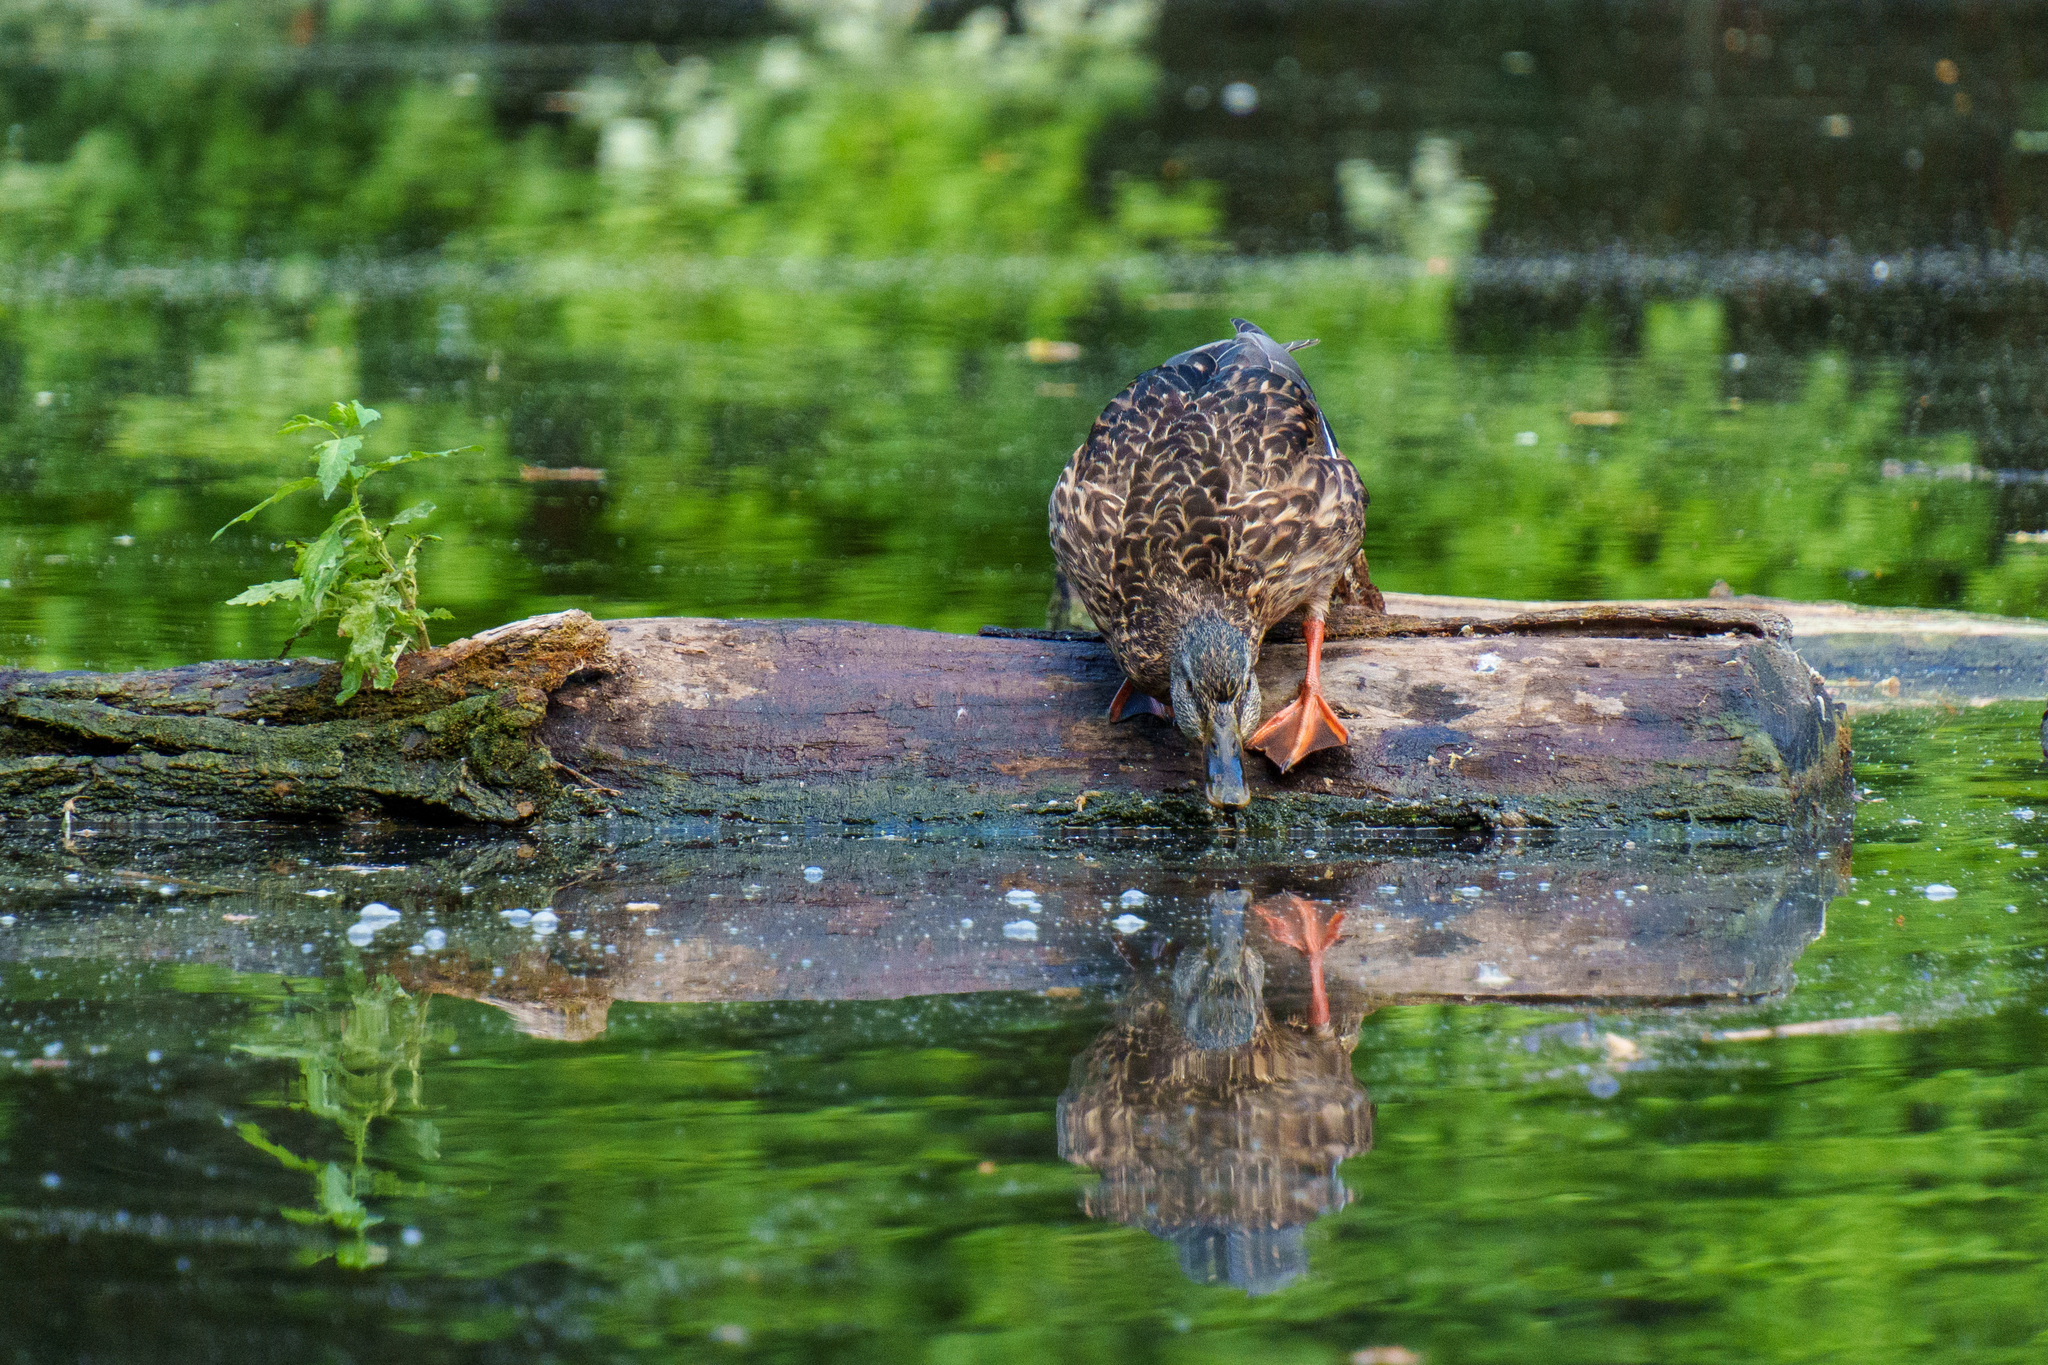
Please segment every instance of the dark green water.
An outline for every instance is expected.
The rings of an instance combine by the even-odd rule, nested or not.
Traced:
[[[223,600],[287,569],[283,542],[318,529],[311,503],[208,538],[305,460],[281,420],[356,395],[385,413],[371,449],[479,447],[392,478],[382,508],[435,501],[422,579],[450,637],[535,612],[840,617],[955,630],[1041,623],[1051,585],[1043,500],[1095,412],[1132,374],[1249,316],[1278,335],[1322,338],[1302,360],[1374,498],[1367,547],[1384,588],[1518,598],[1696,596],[1708,590],[2048,615],[2048,428],[2040,206],[2048,201],[2048,79],[2035,6],[1175,5],[1046,76],[1045,49],[1006,49],[1025,76],[895,54],[850,76],[810,42],[804,85],[769,80],[762,38],[795,22],[744,2],[656,14],[572,4],[270,7],[0,8],[0,666],[125,668],[275,652],[286,622]],[[2048,1345],[2048,902],[2038,710],[2007,705],[1858,718],[1859,807],[1848,842],[1755,847],[1342,833],[1239,846],[1132,837],[954,843],[923,830],[619,829],[587,841],[403,829],[0,831],[0,1361],[1404,1361],[2036,1361]],[[1211,894],[1235,887],[1345,908],[1329,1036],[1311,1032],[1302,959],[1251,926],[1267,977],[1229,1085],[1169,1027],[1175,963],[1216,947]],[[1364,156],[1395,178],[1433,135],[1455,140],[1460,176],[1381,221],[1348,215],[1337,166]],[[665,138],[645,179],[615,157],[636,118]],[[704,149],[722,108],[740,111],[730,167]]]

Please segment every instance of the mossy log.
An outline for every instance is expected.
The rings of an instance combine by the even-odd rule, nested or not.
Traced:
[[[365,692],[339,707],[340,665],[320,659],[212,663],[130,674],[0,672],[0,817],[29,818],[71,811],[98,817],[276,819],[343,816],[369,811],[498,823],[520,822],[566,805],[554,764],[537,736],[553,693],[578,672],[611,665],[609,633],[586,613],[574,611],[517,622],[444,647],[405,656],[391,691]]]
[[[655,619],[597,623],[581,611],[536,618],[405,659],[397,688],[334,706],[339,669],[323,661],[212,664],[130,675],[0,673],[0,816],[190,817],[301,818],[368,812],[502,823],[608,815],[877,824],[925,821],[1118,826],[1230,823],[1254,828],[1329,821],[1397,825],[1612,827],[1657,820],[1791,827],[1846,803],[1847,735],[1828,696],[1786,642],[1783,619],[1747,608],[1616,605],[1479,619],[1337,613],[1325,653],[1325,690],[1352,730],[1349,747],[1315,754],[1284,777],[1258,762],[1249,812],[1221,815],[1203,803],[1185,739],[1150,716],[1112,727],[1102,716],[1120,678],[1099,640],[1054,632],[996,632],[970,637],[843,622]],[[1260,685],[1271,698],[1291,694],[1305,664],[1298,634],[1278,629],[1264,654]]]

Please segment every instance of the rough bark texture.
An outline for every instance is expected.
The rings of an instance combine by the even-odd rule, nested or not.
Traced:
[[[1186,740],[1150,716],[1113,727],[1102,716],[1120,678],[1094,638],[1017,631],[976,638],[842,622],[645,620],[599,624],[580,611],[536,618],[405,659],[397,688],[334,706],[338,668],[327,662],[221,663],[130,675],[0,673],[0,816],[108,815],[297,818],[376,812],[495,823],[611,815],[872,823],[927,820],[1111,826],[1232,822],[1251,829],[1330,821],[1401,825],[1618,826],[1657,821],[1794,825],[1846,800],[1847,734],[1811,673],[1782,641],[1783,620],[1754,610],[1616,604],[1561,612],[1431,619],[1337,612],[1325,658],[1325,691],[1353,732],[1350,747],[1317,754],[1283,777],[1260,761],[1249,774],[1256,800],[1243,815],[1217,815],[1202,801]],[[1305,658],[1283,629],[1261,663],[1261,685],[1270,699],[1292,694]]]
[[[1318,753],[1283,777],[1261,761],[1249,774],[1255,801],[1243,815],[1216,815],[1202,801],[1187,740],[1151,716],[1113,726],[1102,717],[1120,678],[1100,642],[1071,634],[1016,631],[975,638],[843,623],[650,620],[611,622],[619,671],[564,686],[540,736],[556,755],[616,794],[616,808],[639,815],[873,822],[982,819],[1106,826],[1233,822],[1253,828],[1321,821],[1427,825],[1616,826],[1652,820],[1789,825],[1846,802],[1847,734],[1810,671],[1775,637],[1782,623],[1756,611],[1653,612],[1627,607],[1505,621],[1403,622],[1339,612],[1324,658],[1324,690],[1352,730],[1349,748]],[[1259,669],[1266,697],[1290,696],[1305,666],[1299,644],[1273,643]]]
[[[52,816],[70,802],[78,812],[152,817],[299,818],[389,810],[440,818],[513,823],[568,804],[556,767],[535,734],[547,714],[549,695],[580,671],[610,666],[608,633],[584,612],[574,611],[522,621],[401,660],[398,683],[389,692],[366,692],[337,709],[340,666],[327,661],[225,662],[125,675],[0,671],[0,816]]]

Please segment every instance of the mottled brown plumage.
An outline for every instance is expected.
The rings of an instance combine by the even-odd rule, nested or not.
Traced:
[[[1050,502],[1050,537],[1061,570],[1137,691],[1174,702],[1176,722],[1201,742],[1210,743],[1210,713],[1258,716],[1256,685],[1249,675],[1267,628],[1301,608],[1317,623],[1341,582],[1348,596],[1375,597],[1359,555],[1368,498],[1356,471],[1338,449],[1300,367],[1285,348],[1247,321],[1236,321],[1236,336],[1183,353],[1138,377],[1108,405],[1060,478]],[[1238,725],[1224,747],[1251,733]],[[1284,768],[1301,754],[1276,755]],[[1217,786],[1212,745],[1212,801]]]

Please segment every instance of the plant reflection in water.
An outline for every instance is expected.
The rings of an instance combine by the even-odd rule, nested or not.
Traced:
[[[345,1008],[312,1008],[291,1013],[277,1027],[276,1041],[240,1045],[238,1050],[261,1057],[294,1059],[301,1071],[290,1106],[336,1124],[348,1141],[351,1157],[348,1166],[303,1157],[271,1139],[259,1123],[245,1121],[236,1126],[243,1139],[289,1168],[312,1175],[316,1208],[281,1208],[285,1218],[303,1225],[332,1227],[344,1240],[331,1249],[303,1253],[311,1261],[333,1256],[342,1267],[360,1269],[384,1262],[388,1248],[369,1240],[368,1230],[384,1220],[365,1205],[364,1198],[421,1193],[417,1188],[367,1163],[372,1127],[378,1120],[395,1117],[423,1159],[438,1156],[437,1127],[422,1116],[421,1053],[428,1040],[428,996],[410,997],[389,974],[370,982],[358,971],[349,975]]]

